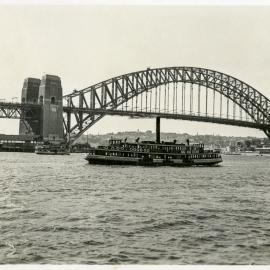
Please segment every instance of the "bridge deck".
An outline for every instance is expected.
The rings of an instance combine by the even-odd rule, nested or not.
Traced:
[[[81,112],[96,115],[94,114],[103,115],[110,115],[127,116],[137,118],[152,118],[159,117],[167,119],[175,119],[192,121],[207,122],[229,125],[244,127],[260,129],[269,128],[268,125],[247,121],[235,119],[222,118],[213,116],[206,116],[191,114],[187,114],[160,112],[145,112],[137,111],[121,110],[99,109],[91,109],[79,108],[63,107],[64,112],[77,113]]]
[[[139,118],[149,118],[160,117],[166,119],[178,119],[183,120],[205,122],[221,124],[259,129],[264,130],[269,130],[269,125],[265,124],[242,120],[241,119],[223,118],[211,115],[200,115],[191,113],[187,114],[176,113],[166,112],[155,112],[137,111],[127,110],[105,109],[96,108],[96,109],[83,108],[64,106],[63,109],[63,113],[76,114],[84,114],[101,116],[110,115],[126,116],[130,117]],[[42,108],[42,105],[35,103],[24,103],[0,102],[0,118],[28,119],[23,112],[32,109]]]

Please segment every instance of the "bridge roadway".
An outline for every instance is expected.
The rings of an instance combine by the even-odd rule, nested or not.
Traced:
[[[211,115],[197,115],[193,113],[188,114],[184,114],[167,112],[156,112],[136,111],[126,110],[104,109],[99,109],[79,108],[73,107],[63,106],[63,112],[73,114],[80,113],[92,115],[108,115],[127,116],[137,118],[151,118],[160,117],[166,119],[175,119],[192,121],[207,122],[236,126],[252,128],[264,130],[270,127],[268,125],[254,122],[228,118],[222,118]],[[31,114],[27,116],[25,113],[26,111],[31,112],[31,109],[37,109],[43,107],[39,104],[35,103],[20,103],[4,102],[0,102],[0,118],[25,119],[32,118]]]
[[[138,111],[107,109],[96,109],[78,108],[64,106],[63,111],[67,113],[79,113],[79,112],[87,114],[96,115],[110,115],[127,116],[137,118],[154,118],[158,117],[166,119],[177,119],[182,120],[195,121],[222,124],[236,126],[252,128],[259,129],[263,130],[270,127],[268,125],[254,122],[234,119],[227,118],[223,118],[212,116],[201,115],[189,114],[184,114],[165,112],[150,112]]]

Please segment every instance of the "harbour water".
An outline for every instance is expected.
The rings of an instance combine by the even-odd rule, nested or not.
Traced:
[[[218,167],[203,167],[185,168],[163,167],[154,168],[144,167],[88,165],[83,154],[72,154],[68,156],[41,156],[29,153],[0,153],[0,260],[1,264],[14,263],[36,263],[62,264],[66,263],[93,264],[270,264],[270,156],[224,156],[222,165]]]

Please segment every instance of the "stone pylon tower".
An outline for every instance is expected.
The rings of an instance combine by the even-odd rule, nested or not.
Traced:
[[[32,111],[30,112],[26,112],[26,116],[32,117],[26,120],[20,120],[19,130],[19,134],[22,135],[29,134],[39,135],[40,133],[40,110],[38,109],[32,109]],[[24,103],[37,103],[39,94],[40,79],[32,78],[26,78],[23,85],[21,97],[21,102]],[[34,113],[34,117],[33,119],[33,115]]]
[[[50,75],[44,75],[42,78],[39,89],[39,103],[43,105],[41,111],[41,132],[40,134],[43,140],[44,141],[48,141],[57,143],[64,140],[63,127],[63,111],[62,90],[61,81],[58,76]]]

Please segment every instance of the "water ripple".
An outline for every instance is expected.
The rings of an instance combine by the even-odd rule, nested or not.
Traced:
[[[90,166],[77,154],[64,157],[45,157],[24,153],[0,153],[0,190],[2,195],[0,199],[0,260],[1,264],[14,263],[50,263],[55,264],[68,263],[91,264],[269,264],[270,231],[269,227],[270,215],[270,185],[269,178],[270,172],[269,157],[225,157],[222,166],[210,168],[152,168],[121,166]]]

